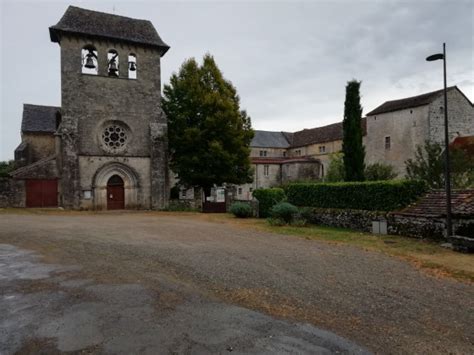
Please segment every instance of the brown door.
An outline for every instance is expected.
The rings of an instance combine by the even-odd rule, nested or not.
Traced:
[[[107,187],[107,209],[109,210],[124,209],[125,205],[124,192],[124,183],[122,179],[118,175],[114,175],[108,180]]]
[[[26,207],[58,207],[57,192],[57,180],[47,179],[37,179],[33,180],[26,180]]]

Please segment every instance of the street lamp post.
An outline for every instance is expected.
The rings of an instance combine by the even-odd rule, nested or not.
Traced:
[[[446,201],[446,219],[447,237],[453,236],[452,235],[451,203],[450,159],[449,148],[448,116],[447,101],[447,89],[446,66],[446,45],[447,44],[443,43],[443,53],[434,54],[426,58],[427,61],[443,60],[444,78],[444,114],[445,136],[445,179]]]

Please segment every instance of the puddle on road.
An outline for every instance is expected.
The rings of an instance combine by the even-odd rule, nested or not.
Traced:
[[[0,354],[12,354],[26,346],[33,353],[42,349],[43,339],[47,339],[48,349],[54,345],[61,353],[86,349],[115,354],[184,352],[199,353],[269,353],[368,353],[364,349],[332,333],[321,330],[309,325],[282,321],[244,308],[208,300],[197,294],[183,295],[182,302],[163,312],[157,312],[156,302],[160,299],[160,294],[137,284],[98,284],[89,279],[73,279],[70,272],[81,268],[70,266],[43,264],[36,253],[0,243],[0,313],[2,317],[0,321]],[[50,288],[41,288],[39,292],[19,292],[19,284],[27,281],[31,283],[51,281]],[[164,294],[175,287],[163,285]],[[67,271],[69,279],[60,276]]]

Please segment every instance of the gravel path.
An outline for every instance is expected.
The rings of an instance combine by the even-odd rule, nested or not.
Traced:
[[[103,283],[140,284],[149,291],[163,285],[175,285],[155,307],[168,308],[185,307],[193,292],[205,298],[246,307],[285,319],[307,322],[337,334],[378,353],[472,353],[474,337],[472,325],[474,321],[474,286],[446,279],[437,279],[426,275],[405,262],[374,252],[367,252],[356,248],[260,232],[230,224],[208,222],[201,216],[183,214],[179,216],[149,213],[121,213],[117,214],[26,215],[0,214],[0,242],[38,251],[47,261],[67,265],[80,265],[81,278]]]

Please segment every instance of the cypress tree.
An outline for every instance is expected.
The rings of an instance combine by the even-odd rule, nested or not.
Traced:
[[[360,86],[361,82],[354,80],[347,82],[346,91],[346,95],[344,107],[343,132],[343,156],[345,177],[345,181],[364,181],[364,167],[365,149],[363,145],[362,138],[363,133],[361,124],[362,108],[360,102]]]

